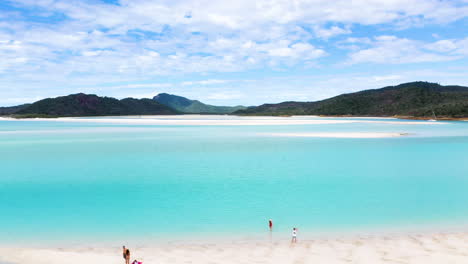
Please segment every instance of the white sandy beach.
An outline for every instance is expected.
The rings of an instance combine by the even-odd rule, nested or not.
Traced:
[[[248,117],[226,116],[214,116],[192,115],[182,115],[180,116],[153,116],[131,117],[120,118],[118,117],[110,117],[88,118],[83,117],[77,118],[70,117],[58,118],[42,118],[24,119],[0,118],[0,120],[11,121],[19,121],[17,122],[28,121],[68,122],[89,123],[125,124],[133,125],[157,125],[210,126],[251,126],[274,125],[311,125],[334,124],[349,124],[353,123],[376,124],[392,124],[415,125],[438,125],[445,124],[442,122],[415,121],[399,121],[395,119],[388,118],[380,120],[367,120],[356,118],[352,119],[338,118],[329,119],[311,116],[297,117]]]
[[[281,264],[298,263],[369,263],[376,264],[380,263],[437,264],[463,264],[468,263],[468,233],[442,233],[438,234],[385,236],[323,239],[299,241],[297,245],[291,245],[288,241],[274,242],[227,242],[182,244],[170,243],[153,246],[132,248],[132,260],[136,258],[146,264],[167,264],[190,263],[199,264],[216,263],[230,264],[239,263],[277,263]],[[18,248],[0,248],[0,264],[77,264],[90,263],[109,264],[124,263],[121,253],[121,248],[117,246],[112,248]]]
[[[419,126],[447,124],[443,122],[411,121],[402,121],[392,118],[383,118],[380,120],[368,120],[361,118],[335,118],[333,119],[310,116],[278,117],[247,117],[227,116],[205,115],[182,115],[180,116],[144,116],[140,117],[134,116],[122,117],[74,118],[73,117],[44,119],[43,118],[25,119],[0,118],[0,120],[21,122],[26,121],[34,121],[38,122],[42,121],[53,122],[106,124],[127,125],[131,127],[94,128],[66,129],[11,131],[0,131],[0,134],[17,134],[21,133],[26,134],[68,133],[74,133],[78,132],[83,133],[89,132],[96,133],[106,133],[110,132],[114,133],[125,132],[147,132],[151,129],[159,129],[153,126],[170,128],[172,126],[267,126],[312,125],[349,124],[355,124],[353,123],[372,125],[414,125]],[[258,133],[257,136],[280,137],[306,137],[329,138],[386,138],[406,136],[410,134],[406,131],[389,132],[385,131],[375,132],[362,131],[352,132],[343,131],[335,132],[315,132],[313,131],[301,133]],[[148,125],[148,127],[135,127],[138,125]]]

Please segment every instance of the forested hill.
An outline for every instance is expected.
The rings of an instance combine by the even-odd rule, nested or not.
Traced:
[[[165,115],[178,114],[177,111],[150,99],[139,99],[127,98],[120,100],[109,97],[101,97],[94,95],[79,93],[60,97],[43,99],[27,106],[11,114],[20,117],[32,117],[36,116],[53,117],[80,116],[101,116],[124,115]]]
[[[14,114],[14,113],[19,111],[29,106],[31,104],[25,104],[21,105],[8,107],[0,107],[0,115],[9,115]]]
[[[286,102],[275,104],[265,104],[255,107],[228,107],[207,105],[195,100],[190,100],[183,97],[167,94],[160,94],[153,99],[138,99],[128,98],[120,100],[109,97],[102,97],[82,93],[54,98],[43,99],[34,103],[11,107],[0,108],[0,115],[10,115],[18,117],[50,117],[73,116],[100,116],[123,115],[167,115],[185,113],[194,113],[221,114],[232,113],[238,115],[317,115],[340,116],[380,116],[385,117],[392,116],[414,118],[433,118],[434,114],[438,118],[468,118],[468,87],[458,86],[442,86],[436,83],[420,82],[413,82],[398,85],[346,94],[320,101],[312,102]]]
[[[228,114],[238,110],[247,108],[243,106],[217,106],[205,104],[197,100],[191,100],[187,98],[180,96],[165,93],[161,93],[156,96],[153,99],[158,102],[165,105],[177,110],[178,111],[186,113],[207,114]]]
[[[468,87],[458,86],[443,86],[435,83],[423,82],[412,82],[393,86],[385,87],[380,89],[366,90],[354,93],[344,94],[320,101],[312,102],[286,102],[275,104],[266,104],[237,111],[232,114],[241,115],[318,115],[341,116],[393,116],[423,118],[433,118],[433,111],[437,117],[454,118],[464,118],[468,117]]]

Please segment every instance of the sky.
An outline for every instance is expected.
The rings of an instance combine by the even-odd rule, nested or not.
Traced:
[[[341,94],[419,80],[446,84],[468,85],[468,0],[217,0],[0,0],[0,107],[32,102],[48,97],[61,96],[81,92],[120,98],[150,98],[161,92],[171,93],[217,105],[254,105],[287,101],[314,101]]]

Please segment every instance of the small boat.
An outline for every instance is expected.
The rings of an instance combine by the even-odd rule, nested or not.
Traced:
[[[432,109],[433,118],[428,120],[428,121],[432,122],[436,122],[437,120],[436,116],[433,110]]]

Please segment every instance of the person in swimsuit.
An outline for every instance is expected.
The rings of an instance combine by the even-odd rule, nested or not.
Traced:
[[[269,228],[271,232],[273,228],[273,223],[271,219],[269,219]]]
[[[126,248],[127,247],[123,246],[123,257],[125,261],[126,259]]]
[[[291,243],[297,243],[297,228],[294,227],[292,233],[292,238]]]
[[[131,250],[127,249],[125,251],[125,260],[126,264],[130,264],[130,251]]]

